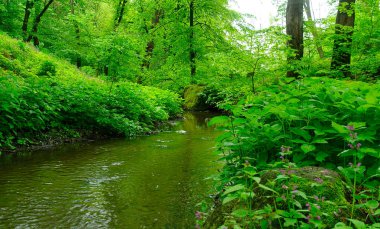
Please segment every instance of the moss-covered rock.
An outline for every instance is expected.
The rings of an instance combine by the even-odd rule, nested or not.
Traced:
[[[271,221],[270,217],[278,214],[282,211],[288,211],[290,206],[306,215],[310,219],[298,219],[304,222],[320,219],[325,228],[333,228],[336,223],[344,220],[349,214],[350,204],[346,197],[347,192],[345,184],[338,173],[327,169],[316,167],[302,167],[304,168],[284,169],[278,169],[263,171],[261,175],[261,184],[271,189],[275,190],[277,194],[256,185],[253,189],[255,196],[250,207],[246,201],[233,201],[223,206],[220,200],[216,200],[214,208],[205,221],[204,228],[217,228],[222,225],[232,227],[234,221],[241,225],[256,225],[259,229],[261,221],[266,220]],[[233,216],[233,212],[238,209],[248,209],[250,216],[241,218]],[[258,210],[269,207],[273,212],[260,215],[256,217]],[[278,220],[273,220],[273,226],[277,229]],[[296,201],[298,206],[293,205]]]
[[[184,109],[189,110],[196,111],[200,111],[207,110],[209,107],[206,103],[207,98],[206,97],[203,92],[204,92],[206,87],[201,85],[190,85],[184,89]]]

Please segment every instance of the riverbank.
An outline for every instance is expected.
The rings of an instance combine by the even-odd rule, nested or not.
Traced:
[[[315,78],[310,77],[289,83],[281,83],[259,88],[256,94],[248,96],[239,103],[230,108],[231,116],[220,116],[211,120],[209,124],[224,128],[224,133],[217,138],[217,150],[225,164],[219,175],[220,181],[213,210],[203,209],[197,213],[198,225],[203,228],[283,228],[287,227],[300,228],[354,228],[379,228],[379,185],[380,167],[379,140],[380,124],[378,116],[380,111],[380,84],[369,83],[349,80],[339,80],[319,77]]]
[[[166,121],[170,118],[178,115],[181,111],[181,100],[177,94],[156,88],[143,86],[129,82],[115,82],[116,78],[111,81],[89,76],[82,72],[74,66],[63,60],[41,52],[29,45],[1,34],[0,39],[0,89],[1,93],[0,98],[0,152],[6,150],[14,150],[15,148],[36,145],[52,144],[90,138],[129,137],[152,131],[158,123]]]

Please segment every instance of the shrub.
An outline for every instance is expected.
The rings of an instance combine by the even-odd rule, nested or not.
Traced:
[[[56,74],[56,67],[53,63],[49,61],[45,61],[41,66],[37,74],[39,76],[55,76]]]
[[[226,164],[221,174],[221,184],[220,188],[223,202],[228,202],[232,197],[227,193],[238,188],[243,195],[234,195],[234,199],[242,203],[242,207],[229,215],[232,222],[238,225],[243,225],[248,222],[241,219],[254,220],[256,216],[264,217],[271,216],[285,226],[300,225],[300,218],[305,228],[324,227],[327,222],[336,223],[330,209],[315,209],[319,215],[323,214],[328,219],[314,221],[310,220],[312,224],[304,225],[306,218],[299,214],[304,211],[303,206],[299,207],[295,200],[287,198],[286,205],[279,209],[273,209],[271,205],[258,209],[251,209],[251,202],[258,199],[252,189],[252,184],[256,184],[261,188],[274,193],[275,201],[281,202],[281,196],[277,195],[283,187],[278,186],[283,179],[300,179],[290,176],[279,175],[271,183],[260,183],[262,171],[275,168],[293,168],[309,166],[315,166],[333,169],[340,172],[345,179],[350,195],[348,197],[349,205],[345,207],[344,215],[349,218],[350,224],[363,225],[377,222],[375,218],[379,213],[377,201],[378,197],[380,158],[380,121],[379,117],[380,109],[380,84],[372,84],[323,78],[308,78],[291,84],[280,84],[264,88],[256,95],[250,95],[235,106],[230,106],[231,116],[220,116],[211,120],[209,124],[222,126],[226,131],[217,138],[218,144],[218,150]],[[247,219],[247,209],[255,216]],[[344,225],[344,222],[338,222],[336,227]],[[336,201],[332,198],[332,203],[336,205]],[[247,182],[248,176],[251,181]]]
[[[69,133],[78,137],[78,132],[91,132],[111,136],[130,136],[143,133],[153,128],[155,123],[167,120],[171,116],[178,114],[181,110],[181,101],[177,94],[151,87],[146,87],[132,83],[125,82],[115,83],[112,87],[106,82],[97,78],[91,78],[81,72],[74,66],[64,61],[39,52],[31,48],[20,46],[18,42],[0,34],[0,66],[7,64],[8,68],[0,68],[0,148],[11,148],[18,144],[29,144],[52,132]],[[14,60],[4,57],[3,53],[12,53]],[[36,69],[39,63],[43,63],[40,68]],[[50,76],[55,75],[55,77],[37,77],[42,76]]]

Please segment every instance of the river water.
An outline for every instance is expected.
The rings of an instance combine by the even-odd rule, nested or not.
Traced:
[[[110,140],[59,146],[55,148],[0,156],[0,228],[164,228],[194,228],[195,223],[194,214],[196,204],[212,192],[213,180],[207,178],[216,173],[221,166],[216,162],[217,156],[213,152],[214,141],[217,131],[207,127],[205,120],[212,114],[204,113],[185,113],[184,120],[173,122],[171,130],[162,132],[156,135],[141,137],[130,140]]]

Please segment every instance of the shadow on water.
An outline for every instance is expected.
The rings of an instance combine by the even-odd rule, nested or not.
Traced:
[[[0,161],[0,227],[36,227],[40,228],[59,227],[120,228],[193,228],[195,223],[194,215],[195,205],[211,191],[213,181],[204,179],[217,172],[216,171],[221,165],[216,162],[217,156],[213,154],[214,137],[219,133],[206,126],[206,120],[214,115],[200,112],[198,113],[185,113],[183,121],[172,122],[172,130],[163,132],[157,135],[141,137],[131,140],[114,140],[68,145],[57,148],[31,152],[22,152],[17,155],[1,156]]]

